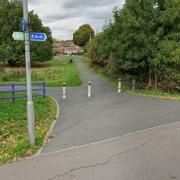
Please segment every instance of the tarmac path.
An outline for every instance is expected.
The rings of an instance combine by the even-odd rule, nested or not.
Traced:
[[[153,98],[127,94],[125,93],[119,94],[102,78],[86,67],[86,65],[79,60],[76,61],[77,66],[80,71],[83,82],[83,85],[79,87],[68,88],[67,93],[67,99],[63,100],[61,95],[62,90],[51,88],[48,91],[48,95],[54,96],[58,101],[60,105],[60,116],[54,130],[54,137],[48,145],[44,149],[42,153],[52,152],[57,150],[64,149],[95,142],[111,138],[132,132],[146,129],[169,123],[180,121],[180,101],[171,101]],[[92,83],[92,97],[87,99],[87,86],[89,79]]]

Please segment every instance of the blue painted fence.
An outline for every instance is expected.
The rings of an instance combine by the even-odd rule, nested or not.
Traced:
[[[3,99],[12,99],[12,100],[14,103],[16,99],[25,98],[27,98],[27,96],[18,96],[18,93],[27,93],[27,89],[25,89],[27,85],[25,84],[0,84],[0,100]],[[35,92],[41,92],[38,94],[33,94],[33,98],[35,96],[41,96],[46,97],[46,83],[44,82],[32,82],[32,87],[33,85],[32,91]],[[1,96],[1,94],[10,94],[10,96]]]

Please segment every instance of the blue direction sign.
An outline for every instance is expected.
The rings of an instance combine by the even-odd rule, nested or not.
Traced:
[[[26,24],[27,24],[24,19],[25,18],[22,18],[21,27],[23,32],[24,32],[26,28]]]
[[[47,35],[44,33],[42,33],[30,32],[29,37],[30,35],[30,41],[46,41],[47,39]]]

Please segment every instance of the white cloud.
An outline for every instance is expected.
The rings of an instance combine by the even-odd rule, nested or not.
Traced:
[[[124,0],[45,0],[47,1],[41,0],[29,0],[29,9],[32,10],[39,15],[45,25],[50,27],[53,33],[53,37],[59,39],[72,39],[72,35],[75,30],[81,25],[85,23],[87,23],[91,25],[95,30],[96,31],[101,29],[105,21],[111,18],[112,16],[112,11],[114,7],[118,7],[120,8],[124,2]]]

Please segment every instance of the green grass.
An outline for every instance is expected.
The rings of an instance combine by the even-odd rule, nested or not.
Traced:
[[[62,86],[62,83],[67,83],[67,86],[73,87],[74,86],[78,86],[82,84],[82,82],[80,78],[80,74],[75,64],[75,63],[70,64],[69,61],[70,57],[67,56],[58,56],[60,57],[56,57],[52,60],[44,63],[38,64],[39,68],[35,67],[32,68],[32,81],[45,81],[49,87],[58,87]],[[9,83],[22,83],[26,82],[25,76],[26,78],[25,68],[7,68],[6,67],[5,72],[0,73],[0,84]],[[72,57],[71,58],[75,59],[76,58]]]
[[[31,156],[33,154],[45,143],[46,134],[50,127],[50,125],[55,118],[56,112],[56,107],[55,103],[51,98],[47,97],[46,98],[40,97],[34,97],[35,111],[35,133],[36,143],[33,147],[29,145],[27,129],[27,125],[26,104],[26,100],[24,99],[18,100],[14,103],[6,100],[0,101],[0,157],[0,164],[10,161],[13,161],[19,158]]]
[[[34,98],[35,110],[35,116],[36,140],[36,144],[32,147],[29,145],[27,129],[26,101],[26,99],[22,99],[18,100],[13,104],[12,101],[4,100],[0,100],[0,164],[6,162],[10,161],[15,160],[21,157],[26,157],[31,155],[35,153],[45,142],[45,137],[50,125],[55,118],[56,110],[56,106],[53,100],[49,98],[37,97]],[[66,56],[62,56],[60,57],[56,57],[52,60],[44,63],[38,64],[38,66],[32,68],[32,81],[46,81],[47,86],[54,87],[61,87],[63,82],[67,83],[67,86],[77,86],[83,84],[80,78],[80,74],[74,62],[71,65],[69,62],[70,57]],[[0,84],[21,83],[26,83],[26,73],[25,68],[7,68],[2,72],[0,72]],[[21,93],[16,93],[16,95],[26,95]],[[10,96],[10,94],[3,94],[3,96]],[[75,61],[76,57],[71,57]]]
[[[133,93],[140,95],[155,97],[161,98],[164,99],[179,100],[180,100],[180,94],[178,93],[169,93],[158,90],[144,89],[138,89],[134,91],[133,91],[129,89],[127,90],[126,91],[126,92]]]
[[[155,97],[159,98],[175,100],[180,100],[180,93],[169,93],[158,90],[145,89],[141,89],[131,90],[130,85],[127,83],[123,83],[122,86],[122,90],[128,93],[140,95],[147,96]],[[87,65],[89,67],[96,73],[108,81],[112,86],[116,88],[118,84],[118,78],[112,75],[112,76],[106,74],[102,68],[98,67],[90,67],[89,63],[88,58],[84,57],[86,58],[82,58],[81,61]]]

